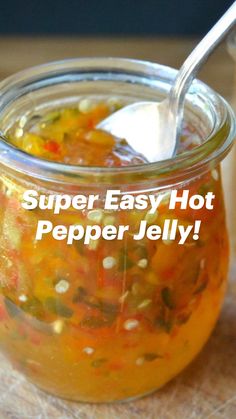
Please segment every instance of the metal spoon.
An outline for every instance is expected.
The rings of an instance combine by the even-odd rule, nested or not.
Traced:
[[[182,125],[184,101],[186,94],[199,69],[212,52],[229,31],[236,22],[236,0],[232,5],[195,48],[185,61],[177,74],[175,81],[167,97],[162,102],[138,102],[127,106],[116,112],[101,122],[97,127],[111,133],[117,137],[124,138],[132,148],[146,157],[149,162],[159,161],[170,158],[177,152]]]

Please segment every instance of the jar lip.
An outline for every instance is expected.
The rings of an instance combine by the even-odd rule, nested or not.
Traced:
[[[0,131],[0,148],[1,164],[19,172],[24,173],[32,177],[54,182],[58,180],[58,175],[63,183],[76,183],[84,177],[90,177],[96,183],[107,183],[108,177],[111,183],[113,178],[118,180],[122,175],[122,182],[127,177],[127,183],[130,183],[130,175],[132,175],[132,181],[140,180],[140,172],[147,178],[163,178],[171,180],[185,176],[192,177],[206,165],[213,161],[213,165],[217,164],[227,153],[232,145],[236,130],[234,114],[228,103],[208,86],[199,80],[194,80],[189,92],[199,91],[206,96],[217,101],[224,110],[217,132],[213,130],[205,142],[193,149],[169,159],[158,162],[122,167],[108,167],[72,165],[46,160],[29,154],[15,147],[4,139],[4,135]],[[124,58],[102,57],[70,59],[42,64],[19,72],[7,78],[0,83],[0,115],[3,102],[9,100],[9,94],[12,90],[21,88],[29,80],[51,77],[63,72],[81,70],[88,68],[92,71],[102,69],[106,72],[123,71],[136,72],[148,70],[152,72],[152,79],[156,80],[159,76],[170,75],[173,79],[178,71],[170,67],[146,61]],[[220,131],[222,132],[223,140],[219,141]]]

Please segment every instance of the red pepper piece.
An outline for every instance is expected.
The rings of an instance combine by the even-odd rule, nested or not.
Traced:
[[[96,124],[93,118],[89,118],[87,123],[87,127],[90,129],[93,129],[94,128]]]
[[[122,369],[123,367],[124,369],[124,362],[120,361],[112,361],[114,362],[110,362],[108,365],[108,368],[111,370],[117,371]]]
[[[57,154],[60,152],[60,146],[56,141],[52,140],[49,141],[48,140],[44,147],[46,150],[52,153]]]

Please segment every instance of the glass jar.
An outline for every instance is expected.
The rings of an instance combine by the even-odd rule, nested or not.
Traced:
[[[235,232],[236,230],[236,219],[235,215],[236,195],[234,194],[230,194],[230,191],[234,191],[234,180],[236,176],[236,168],[235,164],[236,154],[236,150],[235,146],[233,151],[224,162],[224,170],[223,185],[229,186],[229,197],[226,196],[226,213],[228,217],[229,221],[229,226],[230,231]],[[230,34],[227,40],[227,47],[229,54],[232,59],[232,78],[229,101],[235,113],[236,110],[236,32],[234,29]],[[236,254],[236,239],[235,234],[231,234],[230,239],[232,255]]]
[[[98,58],[65,61],[33,68],[9,78],[1,83],[0,122],[2,137],[0,144],[1,219],[0,312],[0,339],[1,349],[16,368],[41,388],[53,394],[67,399],[90,402],[108,402],[133,398],[149,393],[162,386],[182,370],[199,352],[209,336],[217,320],[225,291],[228,265],[228,243],[219,163],[231,148],[235,130],[233,115],[227,103],[202,82],[194,81],[186,99],[185,119],[193,131],[200,133],[202,139],[200,145],[169,160],[156,163],[116,168],[83,167],[51,162],[34,157],[8,144],[3,137],[17,119],[22,130],[27,120],[50,109],[77,103],[80,97],[106,98],[115,95],[129,102],[136,100],[159,100],[166,95],[176,74],[175,70],[156,64],[131,60]],[[63,240],[55,241],[49,234],[40,241],[34,240],[38,221],[48,219],[55,225],[130,225],[130,232],[120,241],[94,240],[85,245],[78,241],[69,246]],[[42,194],[98,194],[100,198],[95,212],[85,210],[79,212],[71,208],[56,215],[50,210],[26,210],[21,206],[25,189],[34,190]],[[149,225],[156,224],[163,225],[165,219],[180,219],[184,225],[202,220],[199,240],[188,239],[183,246],[168,236],[166,240],[132,239],[142,219]],[[165,194],[162,206],[152,215],[149,210],[106,211],[102,208],[107,189],[120,190],[120,198],[125,192],[135,196],[141,193],[154,195]],[[215,194],[214,210],[177,209],[173,212],[168,209],[170,191],[177,188],[179,194],[186,188],[192,194],[206,194],[208,190]]]

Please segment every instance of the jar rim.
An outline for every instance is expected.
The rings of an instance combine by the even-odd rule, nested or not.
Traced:
[[[207,98],[213,109],[217,124],[204,143],[194,148],[169,159],[157,162],[121,167],[105,167],[72,165],[46,160],[29,154],[13,146],[4,138],[4,134],[0,131],[0,148],[1,164],[20,173],[47,181],[77,184],[86,182],[98,184],[121,183],[139,182],[143,180],[148,181],[154,178],[162,183],[167,181],[178,182],[185,178],[191,178],[202,172],[203,168],[210,165],[214,166],[221,161],[231,148],[236,131],[234,114],[230,106],[224,99],[205,84],[198,80],[194,80],[188,94],[199,92]],[[17,73],[7,78],[0,83],[0,119],[1,111],[9,101],[14,101],[14,97],[17,91],[24,88],[29,82],[56,77],[59,74],[68,74],[74,71],[82,71],[86,69],[91,71],[102,70],[108,74],[115,72],[141,73],[154,79],[158,77],[174,80],[177,70],[169,67],[151,62],[124,58],[102,57],[70,59],[35,66]],[[217,114],[216,104],[221,107],[221,115]]]

